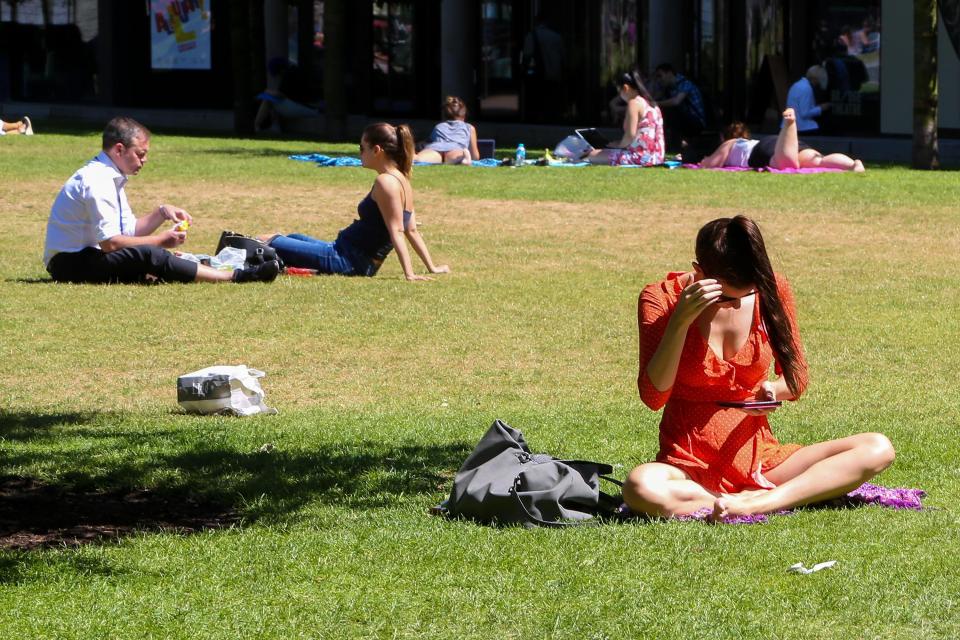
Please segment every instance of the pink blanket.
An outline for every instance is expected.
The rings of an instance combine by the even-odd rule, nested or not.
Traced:
[[[765,167],[758,169],[747,167],[720,167],[718,168],[711,168],[707,170],[741,172],[745,171],[758,172],[766,172],[780,174],[802,174],[843,172],[843,169],[827,168],[809,168],[787,169],[776,169],[769,167]],[[682,167],[689,169],[708,169],[698,164],[683,164]]]

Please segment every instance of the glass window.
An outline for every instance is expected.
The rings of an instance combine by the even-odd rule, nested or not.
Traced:
[[[415,97],[413,42],[414,34],[413,1],[402,2],[381,1],[373,3],[372,18],[373,40],[373,106],[375,111],[384,112],[408,113],[413,111],[415,106]]]
[[[481,2],[481,62],[479,95],[481,112],[487,115],[499,113],[506,114],[516,114],[519,109],[519,93],[514,71],[514,61],[518,55],[515,49],[513,37],[513,0],[495,0]]]
[[[0,50],[0,76],[7,74],[10,84],[10,93],[14,99],[25,100],[81,101],[95,99],[98,94],[97,71],[98,0],[2,0],[0,4],[0,26],[3,30],[3,46]]]
[[[821,63],[827,71],[828,83],[823,96],[830,104],[830,108],[819,120],[825,132],[839,133],[860,130],[879,130],[880,49],[881,41],[880,0],[849,0],[842,3],[818,0],[811,9],[809,24],[813,25],[809,63]]]
[[[614,83],[620,74],[635,67],[637,62],[637,0],[604,0],[601,9],[601,55],[602,67],[600,79],[602,86],[606,87]]]

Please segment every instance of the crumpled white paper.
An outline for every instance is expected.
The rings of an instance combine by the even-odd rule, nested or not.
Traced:
[[[791,572],[806,575],[825,569],[833,567],[838,562],[835,560],[830,560],[813,565],[811,568],[806,568],[801,561],[788,568],[788,572]]]

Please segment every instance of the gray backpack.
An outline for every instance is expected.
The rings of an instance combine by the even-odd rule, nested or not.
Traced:
[[[622,484],[604,475],[612,472],[612,467],[606,464],[580,460],[559,460],[545,454],[532,454],[521,432],[497,419],[457,472],[449,499],[445,504],[447,516],[463,517],[490,524],[536,526],[568,526],[573,524],[596,523],[596,516],[612,516],[621,503],[621,499],[599,491],[599,481],[601,477],[617,485]]]

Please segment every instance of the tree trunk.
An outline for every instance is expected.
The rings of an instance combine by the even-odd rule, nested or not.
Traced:
[[[937,50],[937,0],[914,0],[914,70],[912,167],[918,169],[939,169],[938,140],[938,73]]]
[[[346,44],[346,26],[344,0],[326,0],[324,6],[324,92],[326,123],[326,137],[331,140],[343,140],[346,136],[346,90],[345,86]]]

